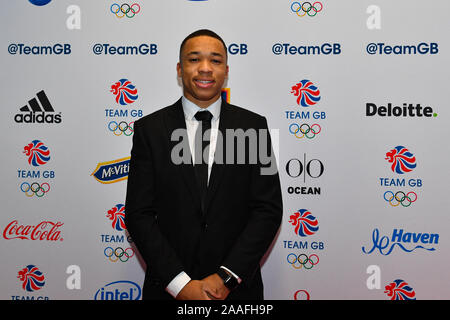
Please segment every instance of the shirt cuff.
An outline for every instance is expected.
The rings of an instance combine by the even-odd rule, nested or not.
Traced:
[[[227,271],[228,272],[237,279],[239,285],[242,281],[242,280],[239,276],[234,273],[229,269],[223,266],[219,267]]]
[[[182,271],[170,282],[166,288],[166,291],[170,294],[171,294],[175,299],[178,294],[191,279],[184,271]]]

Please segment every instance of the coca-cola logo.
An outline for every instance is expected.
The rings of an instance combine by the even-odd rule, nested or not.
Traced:
[[[63,241],[63,238],[61,238],[61,231],[58,229],[65,223],[59,222],[43,221],[36,225],[27,225],[19,224],[18,220],[14,220],[6,226],[3,232],[3,238],[8,240],[15,239],[29,240],[52,241]]]

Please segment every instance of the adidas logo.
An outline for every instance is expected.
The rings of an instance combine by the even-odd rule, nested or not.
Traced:
[[[38,99],[34,98],[28,101],[28,105],[23,106],[20,110],[21,113],[16,114],[14,117],[15,122],[20,123],[61,123],[61,113],[56,114],[48,98],[43,90],[42,90],[36,94],[37,98]]]

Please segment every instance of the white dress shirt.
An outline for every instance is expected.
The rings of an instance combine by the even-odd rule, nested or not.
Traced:
[[[211,128],[211,132],[208,163],[208,184],[210,177],[216,146],[222,100],[221,96],[220,98],[206,108],[201,108],[183,96],[182,99],[182,104],[185,118],[189,144],[193,162],[195,164],[195,146],[194,142],[195,138],[195,134],[199,124],[199,121],[195,119],[195,114],[199,111],[208,111],[212,113]],[[170,293],[175,298],[183,288],[191,279],[184,271],[183,271],[170,282],[166,288],[166,291]],[[240,278],[230,270],[223,266],[220,267],[224,269],[230,273],[241,282]]]

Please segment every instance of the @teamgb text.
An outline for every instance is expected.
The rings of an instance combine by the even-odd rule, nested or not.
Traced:
[[[411,191],[405,194],[403,191],[399,191],[394,194],[392,191],[386,191],[383,196],[384,200],[390,204],[391,206],[396,207],[400,205],[400,204],[404,207],[408,207],[414,202],[418,199],[418,197],[416,193]]]
[[[271,139],[277,141],[272,145],[278,145],[279,129],[248,129],[244,131],[243,129],[225,129],[225,136],[220,130],[214,129],[207,129],[204,134],[203,139],[199,139],[193,144],[201,146],[203,141],[210,142],[210,138],[214,140],[214,136],[217,142],[215,147],[214,160],[215,164],[261,164],[260,175],[272,175],[278,173],[276,158],[278,158],[278,150],[275,151],[268,146]],[[171,142],[179,142],[171,149],[171,157],[172,163],[176,165],[185,164],[192,164],[191,153],[187,130],[182,128],[173,131],[171,137]],[[203,151],[200,147],[195,149],[195,164],[205,163],[209,162],[209,145]]]
[[[38,197],[42,197],[47,193],[50,191],[50,185],[46,182],[41,184],[34,182],[30,184],[28,182],[24,182],[20,185],[20,189],[27,197],[31,197],[35,196]]]

